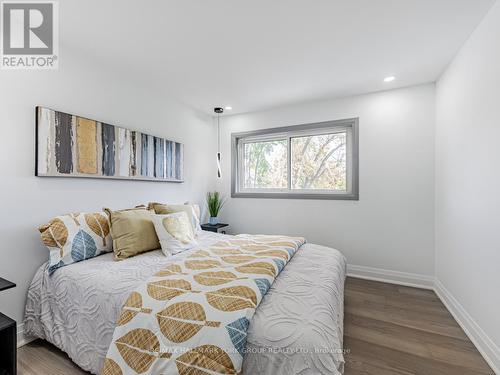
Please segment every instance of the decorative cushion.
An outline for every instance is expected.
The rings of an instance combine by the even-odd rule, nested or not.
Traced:
[[[106,208],[103,210],[109,215],[111,226],[111,234],[113,241],[113,248],[116,259],[124,259],[148,251],[161,248],[156,234],[152,220],[153,213],[144,207],[140,208],[128,209],[116,211]]]
[[[153,220],[154,226],[160,242],[163,253],[167,256],[176,254],[183,251],[191,249],[197,244],[192,226],[186,211],[181,211],[172,214],[162,215],[154,215]]]
[[[156,214],[163,215],[170,214],[178,212],[186,212],[195,234],[201,230],[200,219],[200,207],[196,204],[174,204],[176,205],[168,204],[154,203],[150,203],[148,207],[151,209],[153,209]]]
[[[48,224],[38,227],[41,234],[42,241],[49,250],[49,274],[51,274],[58,268],[73,263],[94,257],[103,253],[112,251],[112,241],[110,233],[110,226],[108,218],[103,212],[96,213],[75,213],[54,217]]]
[[[191,203],[188,201],[183,204],[185,205],[191,205],[193,208],[193,210],[199,223],[201,224],[201,210],[199,205],[194,203]],[[200,225],[200,229],[201,231],[201,227]]]

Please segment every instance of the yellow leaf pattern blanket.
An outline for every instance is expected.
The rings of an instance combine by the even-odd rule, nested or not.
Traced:
[[[102,375],[144,374],[149,375],[195,375],[240,374],[246,342],[247,330],[254,312],[278,275],[306,239],[298,237],[255,235],[242,235],[221,240],[209,246],[196,249],[187,257],[175,260],[130,294],[122,309],[105,362]]]

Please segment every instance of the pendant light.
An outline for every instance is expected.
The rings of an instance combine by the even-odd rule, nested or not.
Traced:
[[[220,107],[216,107],[215,106],[214,111],[217,115],[217,177],[221,179],[221,161],[220,142],[220,114],[223,113],[224,109]]]

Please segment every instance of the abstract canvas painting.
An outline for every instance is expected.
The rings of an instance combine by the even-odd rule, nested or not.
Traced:
[[[82,117],[61,112],[42,107],[36,107],[36,176],[81,177],[124,179],[183,182],[183,144],[158,137]]]

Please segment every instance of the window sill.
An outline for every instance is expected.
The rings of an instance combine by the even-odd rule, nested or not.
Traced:
[[[327,200],[359,200],[359,194],[329,194],[299,193],[248,193],[232,192],[231,197],[234,198],[258,198],[265,199],[304,199]]]

